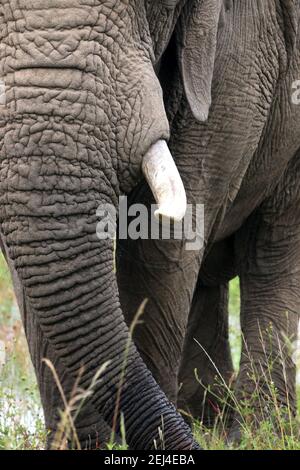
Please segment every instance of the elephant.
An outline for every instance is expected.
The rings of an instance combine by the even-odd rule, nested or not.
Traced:
[[[16,4],[13,0],[0,0],[2,24],[0,75],[5,92],[1,98],[0,219],[1,246],[10,269],[39,386],[50,444],[59,419],[60,394],[43,358],[51,359],[67,397],[80,375],[80,387],[86,389],[101,366],[106,366],[75,422],[79,441],[94,446],[113,432],[120,436],[123,424],[130,449],[199,449],[190,427],[176,409],[183,408],[194,416],[210,420],[213,412],[193,371],[209,386],[214,380],[213,363],[228,384],[233,373],[228,336],[228,282],[238,274],[241,281],[241,322],[244,340],[240,368],[235,386],[238,399],[255,395],[249,372],[254,364],[260,372],[260,386],[267,404],[271,401],[268,380],[275,384],[281,406],[296,411],[295,366],[288,343],[296,338],[299,312],[300,238],[299,188],[300,111],[297,86],[300,75],[299,2],[291,0],[114,0],[32,0]],[[147,207],[157,201],[159,219],[181,220],[187,205],[204,205],[205,215],[203,246],[198,250],[186,250],[186,239],[99,239],[96,234],[97,208],[106,203],[118,208],[120,195],[127,195],[130,203],[142,203]],[[239,421],[233,416],[230,435],[239,435]],[[133,332],[131,326],[141,305],[144,313]],[[266,357],[272,361],[271,377],[267,377]]]

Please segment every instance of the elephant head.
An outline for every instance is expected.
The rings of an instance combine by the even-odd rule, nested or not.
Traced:
[[[215,48],[214,37],[218,14],[217,1],[129,0],[36,0],[19,3],[17,9],[13,0],[1,1],[1,13],[5,26],[1,31],[0,73],[6,88],[6,104],[0,108],[0,215],[1,231],[30,308],[60,361],[75,379],[83,365],[82,386],[88,386],[100,366],[107,363],[105,371],[93,394],[92,401],[109,425],[118,427],[121,410],[124,417],[128,443],[133,448],[149,448],[158,437],[158,428],[163,425],[165,448],[186,449],[196,447],[189,429],[166,398],[143,363],[132,342],[119,305],[118,290],[113,267],[113,244],[111,240],[99,241],[96,235],[97,207],[106,202],[116,205],[120,194],[129,192],[139,181],[143,170],[157,200],[160,214],[180,219],[185,213],[185,192],[178,172],[166,144],[169,130],[160,84],[154,71],[180,17],[183,34],[181,51],[182,73],[190,105],[198,119],[206,118],[211,62],[205,55],[210,47]],[[197,36],[198,13],[209,29],[208,34]],[[190,3],[193,3],[192,30],[187,21]],[[198,38],[202,45],[196,55],[190,47],[198,49]],[[206,65],[210,73],[204,78]],[[200,67],[196,72],[194,58]]]

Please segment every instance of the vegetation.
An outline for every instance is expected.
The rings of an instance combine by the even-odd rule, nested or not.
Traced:
[[[9,274],[3,258],[0,254],[0,449],[44,449],[46,440],[46,433],[44,429],[42,410],[34,373],[31,363],[18,311],[14,297]],[[250,403],[237,404],[232,394],[232,406],[239,410],[244,434],[239,449],[282,449],[286,450],[295,449],[300,450],[299,422],[291,417],[283,414],[280,407],[275,406],[275,414],[272,420],[263,419],[258,429],[252,429],[249,418],[253,415]],[[225,407],[220,412],[215,427],[207,430],[201,423],[195,423],[195,435],[204,449],[229,449],[224,426]],[[231,283],[230,300],[230,337],[235,369],[238,369],[241,346],[241,337],[239,325],[239,286],[237,278]],[[56,448],[65,448],[66,438],[71,437],[74,442],[74,446],[78,447],[70,419],[70,410],[80,406],[82,402],[91,391],[75,393],[71,403],[66,403],[66,407],[61,414],[61,421],[57,434]],[[277,403],[276,390],[270,390],[273,398],[273,405]],[[125,440],[126,430],[122,429],[124,444],[120,448],[126,448]],[[108,443],[108,449],[117,448],[113,443]],[[222,387],[222,377],[219,378]]]
[[[9,273],[3,257],[0,253],[0,449],[40,449],[44,447],[45,437],[43,418],[38,390],[19,314],[15,301]]]

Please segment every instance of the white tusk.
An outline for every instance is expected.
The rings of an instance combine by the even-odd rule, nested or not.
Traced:
[[[159,208],[155,211],[155,215],[158,219],[161,216],[172,219],[175,221],[181,221],[185,216],[187,208],[187,203],[186,194],[183,183],[167,144],[165,140],[160,140],[152,146],[143,158],[142,169],[144,175],[152,191]]]

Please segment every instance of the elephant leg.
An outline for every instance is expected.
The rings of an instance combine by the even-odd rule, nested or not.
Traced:
[[[196,276],[196,268],[190,266],[186,272],[184,267],[180,268],[173,266],[152,266],[151,270],[142,262],[133,246],[129,254],[122,254],[122,260],[118,264],[118,275],[121,303],[125,313],[127,324],[131,324],[137,311],[145,299],[147,300],[140,324],[136,328],[134,334],[134,340],[144,360],[160,386],[171,401],[176,405],[178,390],[178,375],[183,346],[188,314],[192,297],[192,291]],[[150,241],[144,253],[154,253],[159,246],[155,243]]]
[[[34,315],[32,315],[22,287],[15,269],[8,256],[4,242],[0,235],[0,246],[10,270],[14,288],[28,344],[31,357],[35,371],[43,408],[47,433],[47,448],[54,448],[59,447],[63,442],[57,442],[59,424],[61,420],[59,410],[64,410],[64,405],[57,386],[54,380],[53,375],[48,366],[43,362],[43,358],[50,360],[53,365],[65,392],[67,391],[71,394],[74,387],[74,383],[71,379],[55,353],[51,345],[43,333]],[[83,405],[80,412],[74,422],[78,439],[82,449],[92,449],[105,447],[111,436],[111,430],[89,400],[87,400]],[[74,436],[69,440],[72,447],[75,443]]]
[[[262,207],[250,218],[237,236],[237,251],[240,257],[241,303],[241,322],[243,338],[243,344],[240,368],[237,382],[236,395],[239,400],[247,400],[247,405],[252,410],[251,415],[256,425],[266,418],[276,418],[275,414],[282,411],[287,417],[296,413],[296,367],[292,357],[293,345],[297,337],[300,307],[300,223],[299,200],[295,198],[298,184],[293,184],[293,178],[300,174],[294,168],[285,184],[280,185],[275,195],[264,203]],[[237,415],[231,434],[231,439],[239,439],[241,417]]]
[[[198,281],[193,300],[185,342],[179,377],[180,389],[178,405],[194,418],[199,418],[205,425],[213,425],[215,418],[224,407],[222,403],[233,375],[233,367],[229,342],[228,319],[228,284],[213,286],[205,286]]]
[[[118,240],[117,249],[117,275],[121,304],[128,325],[132,324],[134,318],[142,303],[147,299],[141,319],[134,332],[135,343],[145,362],[169,400],[176,404],[178,389],[178,374],[181,358],[188,317],[199,269],[199,253],[186,251],[184,247],[184,241],[176,240],[129,240]],[[140,188],[140,192],[136,198],[141,202],[148,204],[149,198],[146,188]]]

